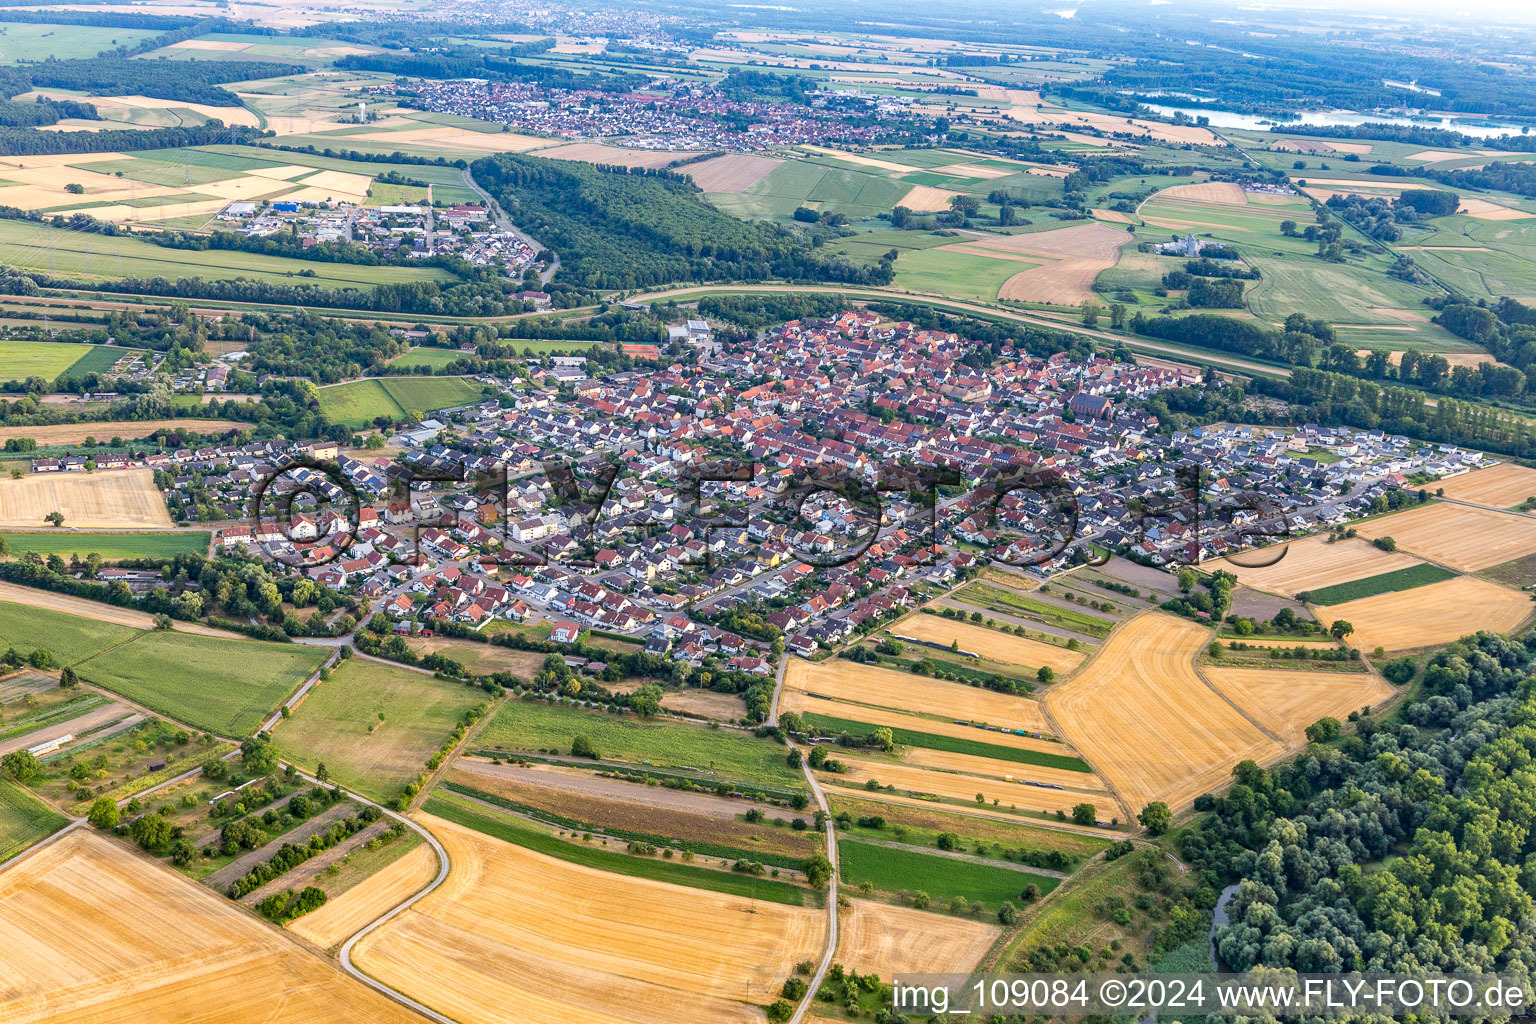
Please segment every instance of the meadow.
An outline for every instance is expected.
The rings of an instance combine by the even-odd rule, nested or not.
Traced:
[[[113,650],[110,657],[89,659],[75,665],[82,678],[190,726],[230,737],[249,734],[326,659],[328,649],[311,646],[224,638],[169,631],[151,631]]]
[[[1002,866],[996,866],[907,849],[842,838],[838,844],[843,882],[855,886],[867,881],[880,891],[890,893],[925,892],[940,906],[958,898],[968,906],[973,901],[981,902],[989,916],[1005,902],[1020,903],[1020,894],[1027,885],[1034,884],[1043,896],[1060,884],[1056,878]]]
[[[343,786],[379,801],[392,800],[422,769],[423,765],[448,739],[464,713],[482,702],[485,695],[476,689],[438,679],[428,673],[353,656],[336,667],[329,679],[319,682],[273,733],[281,753],[309,771],[324,761],[332,779]]]
[[[405,421],[412,413],[420,413],[472,403],[480,398],[480,388],[465,379],[456,377],[395,377],[359,380],[323,388],[319,392],[321,409],[329,420],[354,428],[372,425],[380,417],[392,422]]]
[[[172,531],[149,533],[108,532],[100,533],[65,531],[0,532],[12,558],[31,551],[44,556],[59,554],[67,559],[77,555],[83,558],[95,553],[107,561],[142,558],[170,558],[180,554],[207,554],[212,535],[207,531]]]
[[[999,290],[1010,277],[1040,264],[1032,261],[1000,258],[939,248],[907,251],[896,260],[894,286],[915,291],[936,293],[947,297],[992,301],[997,299]]]
[[[70,819],[48,807],[10,779],[0,779],[0,864],[67,824]]]
[[[274,284],[300,284],[331,288],[370,287],[379,284],[453,280],[453,275],[437,268],[377,266],[327,263],[235,251],[196,251],[166,248],[134,238],[77,232],[24,221],[0,220],[0,261],[15,268],[71,277],[118,279],[123,277],[221,280],[243,278]]]
[[[515,700],[505,703],[478,737],[479,747],[532,752],[551,750],[567,758],[576,735],[587,735],[602,759],[696,772],[701,782],[735,780],[793,789],[804,786],[801,774],[787,765],[784,746],[739,732],[583,710],[535,701]]]
[[[102,51],[121,46],[132,46],[156,34],[156,30],[64,24],[29,23],[0,21],[0,63],[12,64],[22,61],[60,60],[92,58]]]
[[[135,637],[140,631],[132,628],[32,606],[0,601],[0,642],[14,648],[25,657],[39,647],[53,652],[60,664],[72,664],[89,658]]]
[[[50,342],[0,339],[0,380],[23,380],[35,376],[49,382],[63,376],[81,376],[88,372],[109,369],[117,360],[131,351],[112,347]]]

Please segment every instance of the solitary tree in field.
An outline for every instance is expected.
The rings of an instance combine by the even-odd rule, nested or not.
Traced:
[[[57,528],[62,526],[64,522],[64,515],[60,512],[56,510],[49,513],[45,518],[46,522]]]
[[[1162,801],[1155,801],[1147,804],[1143,810],[1138,816],[1138,820],[1148,831],[1152,836],[1160,836],[1167,831],[1172,821],[1171,811],[1166,803]]]
[[[324,762],[320,762],[317,766],[315,776],[318,781],[323,784],[329,782],[331,777],[328,768]]]
[[[1087,826],[1094,825],[1097,821],[1095,804],[1088,802],[1083,802],[1074,806],[1072,813],[1072,819],[1075,824]]]
[[[1329,633],[1335,640],[1342,641],[1354,632],[1354,628],[1352,624],[1344,620],[1335,620],[1330,627]]]

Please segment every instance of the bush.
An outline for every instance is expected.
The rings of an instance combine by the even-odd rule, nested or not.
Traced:
[[[599,754],[589,737],[584,734],[578,734],[573,739],[571,749],[572,756],[591,758],[595,760],[599,758]]]

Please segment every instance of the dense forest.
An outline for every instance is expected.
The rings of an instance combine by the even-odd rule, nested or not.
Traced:
[[[441,51],[427,52],[389,52],[348,56],[336,61],[335,66],[342,69],[380,72],[399,76],[439,80],[474,78],[496,81],[515,81],[536,83],[549,88],[586,89],[623,92],[644,86],[649,79],[644,75],[578,74],[564,67],[519,62],[515,59],[473,47],[460,47]]]
[[[244,126],[227,126],[215,119],[203,125],[191,127],[62,132],[42,132],[19,128],[0,128],[0,155],[31,155],[136,151],[207,145],[244,143],[261,136],[260,130]]]
[[[777,278],[845,281],[862,284],[888,284],[892,275],[889,263],[872,268],[840,257],[824,258],[801,236],[764,223],[746,223],[713,209],[691,181],[672,173],[608,167],[509,154],[478,160],[471,166],[475,178],[521,226],[561,254],[563,280],[584,288],[642,288],[678,281],[761,280]]]
[[[1329,745],[1313,745],[1294,761],[1267,771],[1248,761],[1235,770],[1236,782],[1222,797],[1203,797],[1196,807],[1212,811],[1181,842],[1181,855],[1213,885],[1243,879],[1215,941],[1222,959],[1234,971],[1262,967],[1312,972],[1508,972],[1528,976],[1536,963],[1536,924],[1531,897],[1536,890],[1536,807],[1529,798],[1536,783],[1536,699],[1531,690],[1536,654],[1524,641],[1480,633],[1434,655],[1422,675],[1422,689],[1393,720],[1361,716],[1355,734]]]
[[[1446,129],[1415,125],[1402,125],[1387,123],[1369,123],[1361,125],[1277,125],[1271,128],[1271,132],[1340,139],[1386,140],[1442,149],[1446,148],[1471,147],[1523,152],[1536,152],[1536,135],[1509,135],[1478,138]]]
[[[306,69],[297,65],[261,61],[143,60],[110,57],[80,60],[54,60],[8,69],[26,78],[33,88],[52,88],[77,90],[100,95],[139,95],[215,106],[238,107],[243,103],[234,93],[219,87],[223,83],[246,81],[300,73]]]

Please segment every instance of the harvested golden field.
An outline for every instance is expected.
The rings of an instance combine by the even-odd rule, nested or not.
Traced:
[[[1058,673],[1070,672],[1082,662],[1084,654],[1033,639],[1003,633],[984,626],[949,619],[936,615],[918,613],[890,626],[888,632],[948,646],[957,641],[960,648],[994,661],[1036,668],[1048,666]]]
[[[1367,652],[1377,646],[1393,651],[1443,644],[1480,630],[1508,632],[1524,621],[1534,608],[1528,595],[1473,577],[1465,576],[1396,593],[1381,594],[1321,609],[1325,621],[1346,620],[1356,628],[1347,641]]]
[[[1214,203],[1232,205],[1247,205],[1248,199],[1242,188],[1236,184],[1228,182],[1203,182],[1203,183],[1172,186],[1158,193],[1158,198],[1174,198],[1206,203]]]
[[[186,418],[142,421],[109,421],[17,427],[0,427],[0,442],[14,438],[33,438],[40,446],[74,444],[91,437],[104,442],[115,436],[126,438],[141,438],[150,436],[160,431],[194,431],[212,433],[223,433],[239,426],[228,420]]]
[[[1017,274],[1003,284],[998,297],[1067,305],[1077,304],[1093,296],[1090,286],[1099,273],[1114,266],[1119,257],[1121,247],[1134,238],[1130,232],[1099,221],[1049,231],[980,238],[968,244],[994,251],[1016,253],[1033,257],[1043,257],[1050,261]]]
[[[172,523],[161,492],[154,485],[153,470],[147,468],[86,473],[56,473],[34,474],[17,479],[0,480],[0,527],[37,527],[45,524],[45,517],[55,510],[63,514],[65,527],[94,528],[134,527],[170,527]]]
[[[855,900],[839,916],[839,938],[835,961],[861,974],[875,973],[888,983],[893,974],[918,973],[969,973],[1002,932],[996,925],[864,900]]]
[[[1119,211],[1103,209],[1092,209],[1092,215],[1098,220],[1110,223],[1129,225],[1134,223],[1130,215]]]
[[[1216,688],[1291,747],[1299,747],[1305,744],[1304,730],[1322,717],[1329,716],[1344,720],[1351,711],[1378,704],[1392,695],[1392,688],[1375,675],[1363,673],[1310,672],[1260,668],[1255,669],[1206,665],[1201,670]]]
[[[1210,638],[1211,632],[1187,620],[1161,612],[1146,612],[1128,621],[1112,633],[1097,655],[1075,678],[1051,690],[1044,699],[1048,710],[1063,733],[1118,792],[1128,813],[1136,813],[1149,801],[1161,800],[1178,809],[1227,782],[1232,767],[1246,758],[1266,763],[1284,749],[1210,689],[1195,672],[1194,661]]]
[[[829,700],[786,689],[782,695],[781,706],[784,711],[809,712],[861,722],[870,725],[907,729],[938,735],[980,741],[996,745],[1057,754],[1071,754],[1070,748],[1059,742],[1006,732],[985,731],[947,719],[923,718],[908,714]]]
[[[1322,535],[1314,535],[1287,544],[1235,554],[1233,559],[1217,558],[1203,564],[1202,569],[1227,571],[1236,575],[1240,583],[1258,589],[1290,596],[1306,591],[1373,576],[1418,564],[1421,560],[1403,552],[1385,552],[1360,537],[1331,543]],[[1285,555],[1272,565],[1251,568],[1240,565],[1236,560],[1267,561],[1274,558],[1283,547]]]
[[[1000,236],[978,235],[970,244],[1005,252],[1017,252],[1029,255],[1053,257],[1081,257],[1112,260],[1117,256],[1121,247],[1131,239],[1131,234],[1123,229],[1096,222],[1087,222],[1068,227],[1045,231]]]
[[[550,140],[516,133],[487,133],[449,126],[434,126],[400,131],[377,131],[349,137],[387,143],[408,143],[418,146],[489,153],[506,152],[523,152],[551,144]]]
[[[1495,466],[1444,479],[1433,485],[1437,489],[1443,489],[1445,497],[1504,508],[1519,504],[1529,497],[1536,496],[1536,470],[1510,463],[1502,463]]]
[[[814,145],[803,145],[798,148],[811,153],[827,156],[846,162],[878,169],[893,171],[900,173],[911,173],[916,168],[907,165],[849,152],[844,150]]]
[[[1473,571],[1499,564],[1536,551],[1536,519],[1514,514],[1448,503],[1433,503],[1362,523],[1357,527],[1360,534],[1370,538],[1392,536],[1398,548],[1461,571]]]
[[[1096,776],[1088,773],[969,754],[912,746],[902,755],[902,762],[910,766],[948,772],[955,772],[981,778],[1041,781],[1057,784],[1084,791],[1104,792],[1103,782]]]
[[[736,153],[718,157],[689,166],[685,171],[701,189],[707,192],[734,193],[743,192],[781,164],[784,160],[743,153]]]
[[[337,1007],[346,1006],[346,1020],[406,1024],[420,1018],[349,977],[212,891],[91,831],[81,828],[0,874],[0,943],[7,952],[0,960],[0,1018],[11,1024],[70,1021],[74,1024],[246,1024],[253,1021],[281,1021],[285,1024],[328,1024],[338,1019]]]
[[[950,200],[961,193],[925,185],[916,185],[899,201],[895,204],[917,212],[940,212],[950,209]]]
[[[858,703],[939,716],[950,720],[959,719],[980,721],[1006,728],[1016,728],[1045,733],[1050,731],[1036,701],[994,691],[839,659],[819,664],[792,657],[784,676],[784,688]]]
[[[1498,221],[1533,218],[1536,214],[1496,203],[1483,199],[1472,198],[1463,196],[1458,213],[1480,220]]]
[[[323,950],[334,947],[423,888],[435,878],[439,869],[436,854],[427,843],[422,844],[316,910],[289,923],[289,930]]]
[[[550,1024],[675,1024],[680,1021],[760,1023],[759,1005],[773,1001],[796,961],[816,957],[826,938],[822,911],[759,902],[633,877],[618,876],[538,854],[423,813],[419,817],[447,849],[453,869],[443,886],[357,944],[353,959],[374,977],[464,1024],[507,1021],[509,1008],[517,1008],[515,1019]]]
[[[945,808],[962,814],[979,806],[974,797],[980,792],[988,802],[996,798],[1004,806],[1039,812],[1071,811],[1072,807],[1085,800],[1097,802],[1105,820],[1114,815],[1114,800],[1106,793],[1096,794],[1054,789],[957,773],[917,768],[901,764],[865,760],[840,754],[836,758],[847,765],[846,773],[820,776],[823,787],[853,795],[867,794],[866,784],[872,778],[884,786],[894,786],[896,795],[926,794],[956,801],[956,806]],[[1038,769],[1034,766],[1019,765],[1015,779],[1031,778]],[[1071,773],[1085,779],[1091,777],[1076,773]]]
[[[605,145],[597,143],[570,143],[539,150],[538,156],[553,159],[584,161],[599,164],[632,167],[657,168],[694,155],[694,151],[677,151],[632,149]]]

